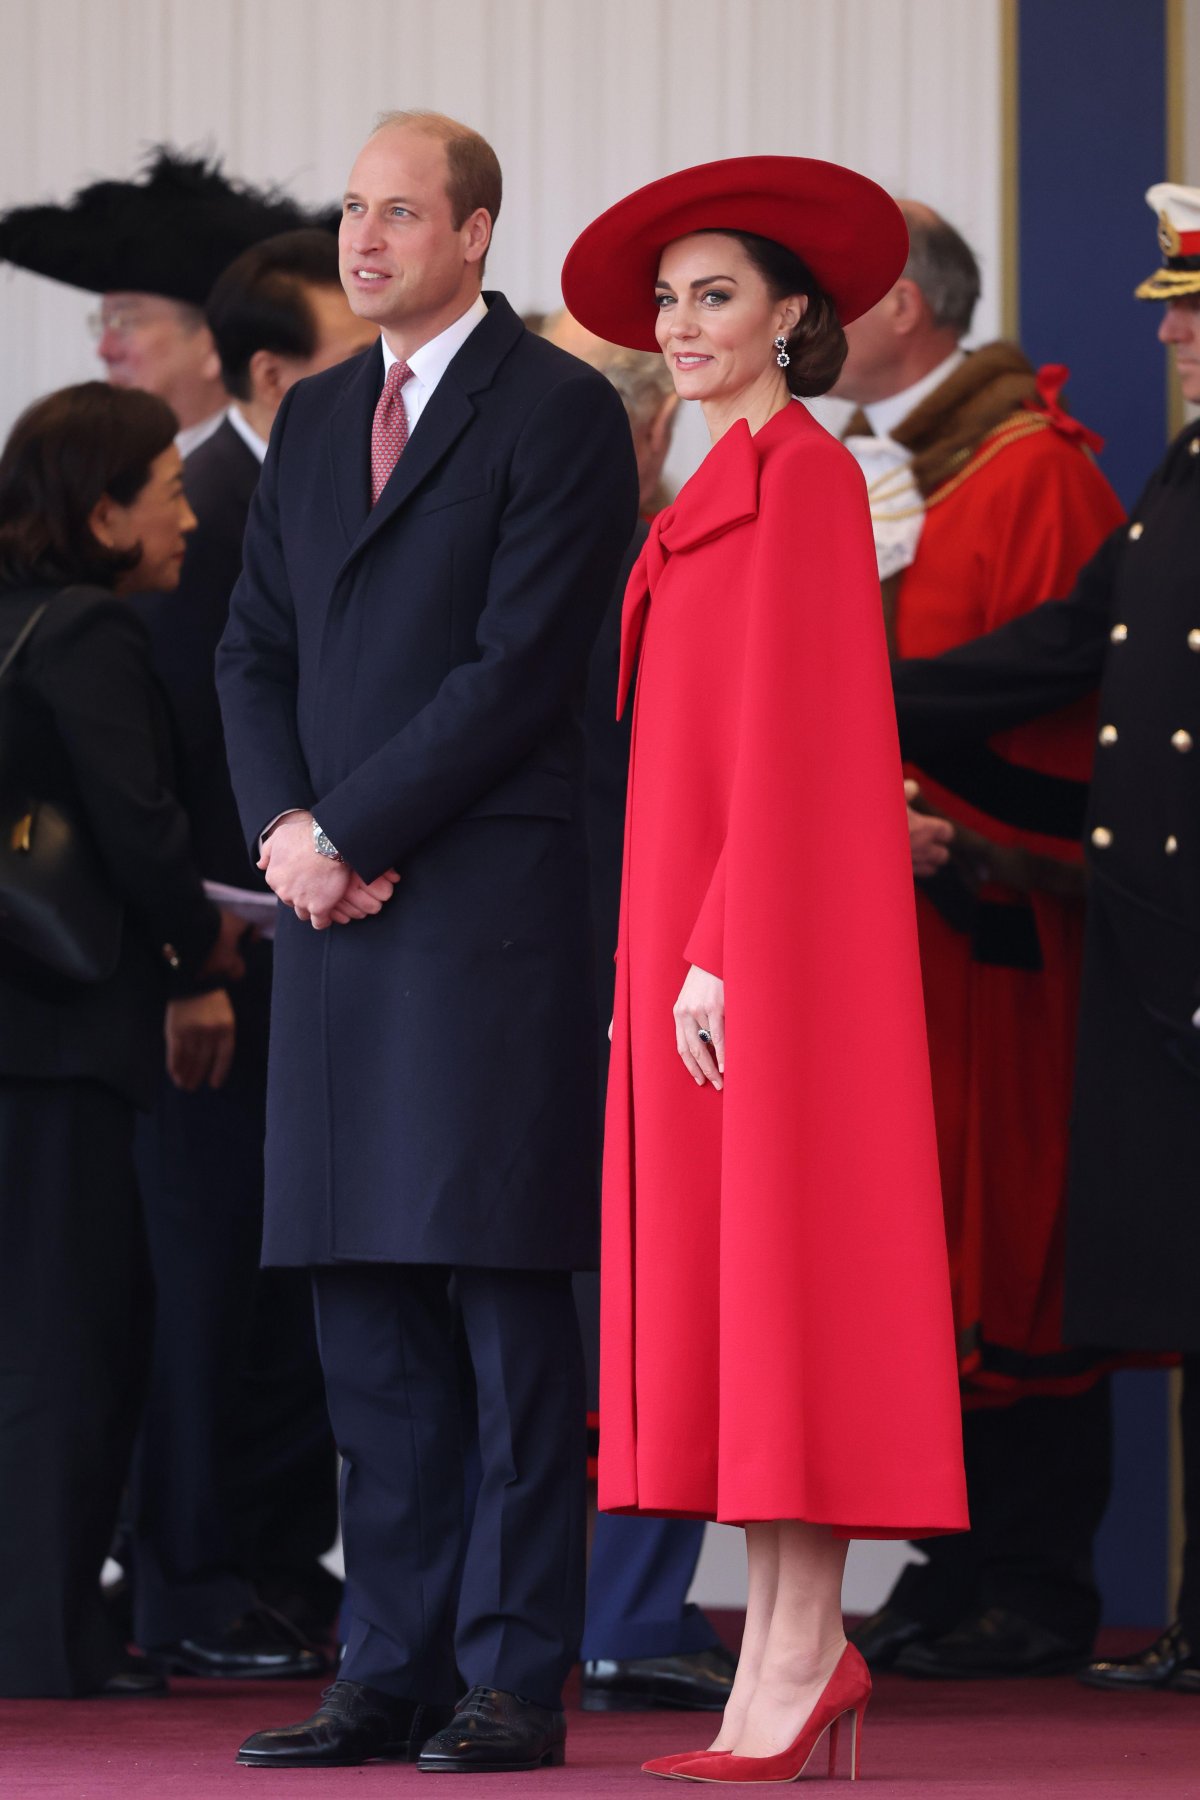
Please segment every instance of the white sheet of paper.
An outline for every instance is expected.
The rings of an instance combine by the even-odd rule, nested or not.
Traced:
[[[273,939],[278,902],[276,896],[268,890],[250,890],[214,881],[204,881],[206,895],[217,905],[258,928],[259,936]]]

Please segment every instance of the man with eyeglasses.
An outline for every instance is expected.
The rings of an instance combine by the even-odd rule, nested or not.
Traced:
[[[223,419],[228,403],[219,372],[219,360],[202,310],[184,301],[150,293],[118,292],[105,294],[98,309],[88,316],[99,356],[113,386],[144,388],[166,400],[180,421],[177,445],[185,458],[214,433]]]
[[[175,1014],[168,1037],[179,1050],[154,1112],[138,1123],[138,1174],[158,1306],[144,1420],[131,1478],[127,1541],[118,1548],[132,1589],[131,1634],[163,1671],[230,1680],[317,1676],[326,1659],[306,1638],[328,1630],[341,1588],[318,1562],[336,1531],[335,1467],[304,1279],[256,1284],[270,950],[260,941],[247,947],[248,974],[233,997],[219,989],[195,997],[186,1024]],[[177,594],[142,596],[137,610],[149,629],[154,663],[172,706],[192,840],[202,874],[230,890],[255,884],[235,823],[230,836],[223,809],[232,810],[213,682],[213,653],[238,568],[245,515],[282,385],[369,341],[340,292],[335,237],[294,202],[229,180],[218,165],[158,147],[138,180],[94,182],[67,204],[16,209],[0,218],[0,259],[100,295],[91,323],[112,384],[149,390],[168,402],[178,418],[187,487],[201,521]],[[203,306],[245,252],[299,231],[319,275],[296,319],[280,322],[261,304],[242,322],[246,363],[264,351],[261,390],[239,366],[234,409]],[[220,1073],[204,1036],[215,1018],[236,1014],[237,1050],[231,1069]]]
[[[67,203],[16,208],[0,216],[0,260],[99,295],[99,308],[89,319],[109,381],[118,386],[143,388],[165,399],[179,418],[178,447],[185,458],[219,428],[228,407],[217,351],[203,309],[218,276],[244,250],[266,238],[317,223],[294,201],[229,180],[218,165],[159,145],[148,154],[139,180],[103,180],[84,187]]]

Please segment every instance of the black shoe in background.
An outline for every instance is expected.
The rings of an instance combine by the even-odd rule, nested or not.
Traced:
[[[1078,1671],[1091,1654],[1092,1638],[1074,1642],[1027,1618],[998,1607],[990,1607],[931,1642],[912,1645],[897,1656],[894,1666],[899,1672],[919,1678],[948,1680],[985,1679],[1059,1675]]]
[[[1200,1694],[1200,1645],[1179,1622],[1174,1622],[1159,1639],[1142,1651],[1129,1657],[1094,1661],[1078,1673],[1078,1679],[1086,1685],[1110,1691],[1144,1692],[1168,1690]]]
[[[911,1646],[927,1642],[935,1635],[930,1627],[886,1603],[882,1608],[861,1620],[855,1628],[847,1633],[848,1639],[859,1651],[871,1671],[890,1669],[901,1653]]]
[[[253,1577],[254,1590],[264,1605],[287,1620],[311,1644],[325,1644],[335,1636],[344,1594],[343,1582],[317,1562],[307,1569],[283,1569],[260,1572]]]
[[[722,1712],[730,1695],[737,1666],[736,1657],[722,1645],[698,1652],[651,1658],[589,1660],[581,1666],[581,1709],[589,1712],[663,1709]]]
[[[166,1676],[144,1657],[129,1654],[95,1692],[95,1697],[119,1699],[165,1698],[169,1690]]]
[[[449,1707],[432,1707],[408,1699],[392,1696],[358,1683],[338,1680],[323,1692],[321,1707],[309,1718],[294,1725],[255,1733],[243,1743],[235,1759],[243,1765],[281,1768],[354,1766],[377,1758],[405,1760],[415,1757],[426,1737],[452,1716]]]
[[[461,1700],[451,1722],[427,1740],[417,1758],[417,1769],[426,1772],[524,1772],[565,1762],[566,1720],[562,1710],[552,1710],[497,1689],[476,1686]]]
[[[328,1670],[328,1658],[312,1647],[290,1622],[266,1607],[260,1607],[232,1622],[223,1632],[201,1638],[188,1638],[162,1645],[147,1646],[147,1657],[163,1672],[206,1678],[235,1680],[316,1678]]]

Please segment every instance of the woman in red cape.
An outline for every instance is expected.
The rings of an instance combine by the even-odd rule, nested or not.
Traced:
[[[831,387],[846,351],[840,324],[870,307],[900,273],[908,245],[902,217],[888,195],[852,171],[807,159],[762,156],[705,165],[652,184],[608,211],[577,240],[563,271],[570,313],[607,340],[664,352],[681,396],[701,401],[714,448],[656,522],[625,594],[620,705],[637,670],[604,1181],[600,1505],[610,1510],[703,1516],[746,1526],[749,1607],[737,1682],[713,1750],[646,1766],[689,1779],[747,1782],[790,1778],[845,1713],[857,1729],[871,1684],[843,1632],[839,1594],[848,1539],[951,1532],[967,1525],[953,1336],[901,774],[872,536],[862,476],[849,455],[795,399]]]

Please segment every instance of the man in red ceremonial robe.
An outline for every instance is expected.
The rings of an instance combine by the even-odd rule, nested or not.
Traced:
[[[1042,834],[1003,826],[1006,793],[1024,768],[1063,779],[1062,794],[1089,778],[1095,721],[1086,701],[993,741],[980,755],[997,814],[975,810],[919,775],[922,805],[954,822],[946,864],[918,887],[918,918],[942,1178],[960,1355],[972,1533],[923,1545],[929,1560],[906,1569],[885,1605],[854,1636],[870,1663],[937,1677],[1053,1673],[1085,1661],[1099,1616],[1090,1547],[1108,1496],[1108,1385],[1094,1357],[1064,1348],[1061,1333],[1065,1172],[1083,922],[1082,860],[1070,805],[1059,819],[1048,801]],[[909,202],[910,260],[891,293],[847,331],[851,350],[836,394],[860,406],[844,435],[867,477],[892,655],[936,656],[1071,588],[1076,572],[1121,517],[1120,504],[1092,458],[1099,442],[1057,405],[1065,369],[1034,371],[1018,347],[998,341],[968,355],[961,348],[979,292],[978,264],[961,236],[929,209]]]

